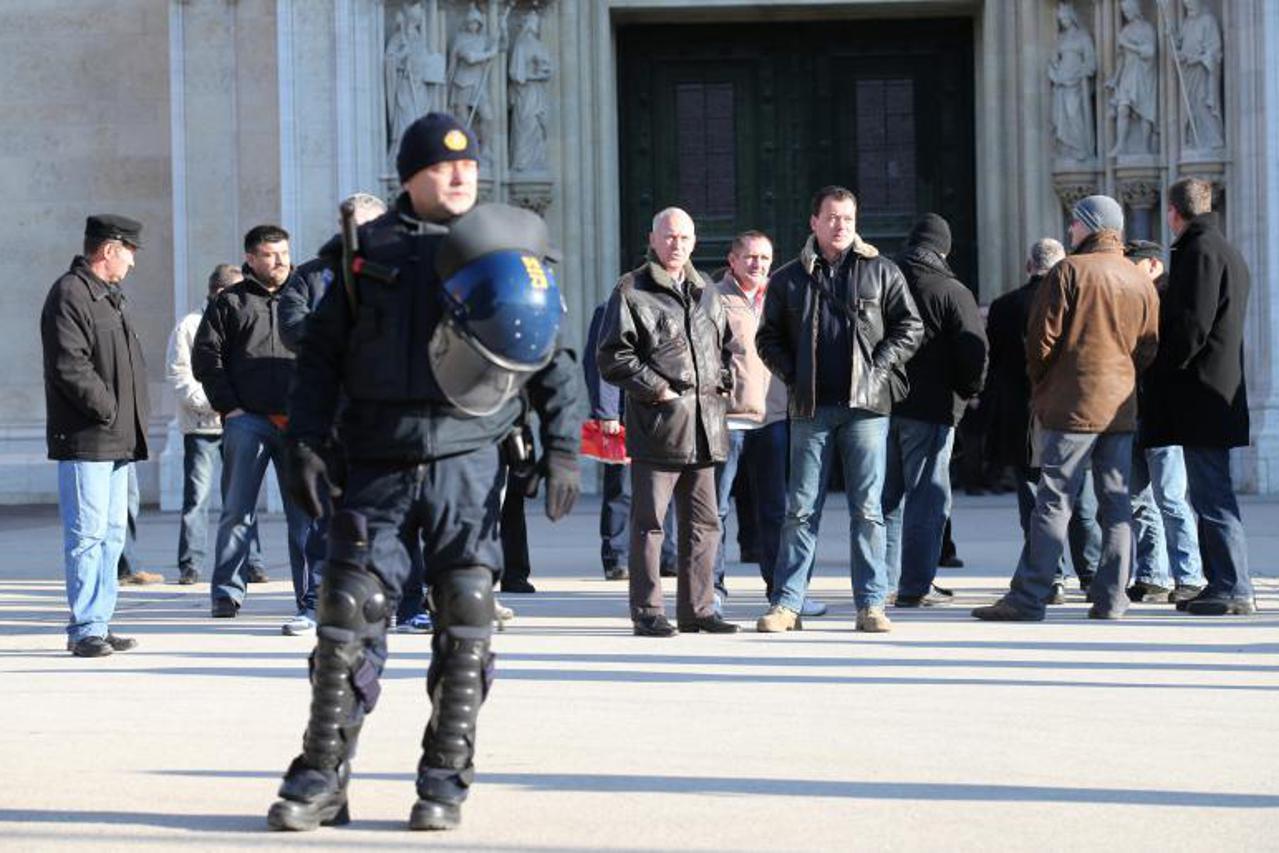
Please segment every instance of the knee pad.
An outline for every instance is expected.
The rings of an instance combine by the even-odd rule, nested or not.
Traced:
[[[375,641],[385,633],[389,606],[388,599],[380,581],[367,567],[368,552],[367,527],[363,515],[343,510],[334,516],[330,529],[328,560],[317,598],[317,618],[319,636],[340,643]]]
[[[435,612],[437,630],[455,627],[490,628],[494,615],[493,574],[489,568],[480,565],[446,571],[431,590],[431,596]]]

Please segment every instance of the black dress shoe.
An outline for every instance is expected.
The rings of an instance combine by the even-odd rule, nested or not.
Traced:
[[[1213,597],[1215,594],[1210,591],[1209,587],[1204,586],[1194,596],[1188,597],[1182,597],[1174,602],[1175,608],[1179,611],[1186,612],[1190,602]]]
[[[73,642],[68,640],[68,649],[75,657],[100,657],[109,655],[113,653],[113,649],[105,637],[89,636]]]
[[[659,575],[662,577],[678,577],[678,572],[676,566],[669,564],[662,564],[659,569]]]
[[[610,581],[627,580],[629,576],[628,568],[621,566],[609,566],[604,568],[604,579]]]
[[[218,598],[213,600],[211,608],[211,614],[212,618],[236,618],[239,607],[231,598]]]
[[[1232,597],[1219,594],[1200,596],[1189,601],[1184,611],[1192,615],[1211,616],[1237,615],[1242,616],[1251,615],[1256,612],[1255,601],[1250,598]]]
[[[124,637],[108,633],[105,639],[114,651],[119,652],[128,651],[136,647],[138,643],[136,639]]]
[[[193,568],[185,567],[180,570],[179,577],[177,583],[180,585],[193,585],[197,583],[199,579],[199,572]]]
[[[513,578],[508,580],[504,579],[501,583],[500,591],[506,593],[514,593],[518,594],[533,593],[536,591],[534,586],[526,579],[522,578]]]
[[[671,637],[676,636],[678,632],[664,615],[657,615],[653,616],[641,616],[633,621],[633,632],[635,636],[660,637]]]
[[[739,631],[739,626],[726,621],[718,614],[705,617],[697,617],[690,621],[681,621],[678,625],[679,632],[694,633],[702,632],[709,633],[722,634],[735,633]]]
[[[1165,603],[1169,601],[1169,597],[1172,591],[1168,588],[1146,581],[1135,581],[1126,591],[1127,596],[1131,602],[1138,603]]]

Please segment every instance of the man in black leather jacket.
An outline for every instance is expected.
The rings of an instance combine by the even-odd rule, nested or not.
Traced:
[[[680,559],[678,565],[677,622],[679,631],[729,633],[738,629],[714,613],[713,570],[720,532],[713,466],[727,457],[726,393],[731,387],[731,334],[717,290],[690,263],[695,241],[694,223],[685,211],[671,207],[656,214],[650,235],[651,261],[621,277],[605,309],[597,357],[599,376],[625,391],[626,450],[632,458],[632,507],[629,567],[631,615],[636,636],[668,637],[678,633],[665,617],[659,573],[664,517],[672,497],[676,504]]]
[[[386,651],[386,625],[411,570],[407,541],[421,540],[436,621],[427,686],[433,708],[423,738],[410,829],[454,829],[473,778],[477,718],[494,672],[489,648],[494,614],[493,582],[501,563],[498,522],[504,475],[497,446],[524,413],[523,395],[514,395],[487,416],[468,415],[450,401],[433,371],[428,345],[445,317],[435,259],[454,221],[476,205],[479,150],[474,135],[453,117],[432,112],[407,128],[396,163],[404,190],[391,211],[359,229],[360,269],[349,292],[342,271],[307,322],[298,356],[287,437],[291,450],[290,489],[314,517],[320,513],[322,490],[332,487],[324,452],[343,398],[338,434],[349,468],[329,531],[329,549],[319,599],[317,644],[311,663],[313,699],[302,751],[289,767],[267,821],[274,829],[307,830],[349,821],[346,790],[355,743],[366,713],[376,704]],[[561,348],[523,387],[539,417],[547,467],[547,515],[555,522],[570,510],[578,491],[580,373],[572,351]]]
[[[813,232],[797,259],[780,268],[769,281],[762,323],[756,337],[758,353],[771,371],[785,381],[789,390],[791,426],[787,513],[775,570],[770,609],[756,623],[762,633],[801,628],[799,615],[817,542],[808,521],[823,501],[831,461],[837,448],[842,458],[850,517],[850,561],[858,630],[882,632],[892,627],[883,610],[888,590],[884,558],[885,528],[880,502],[885,473],[888,424],[893,403],[906,395],[904,365],[919,346],[923,326],[900,269],[856,234],[856,197],[844,187],[828,186],[814,194],[810,224]]]

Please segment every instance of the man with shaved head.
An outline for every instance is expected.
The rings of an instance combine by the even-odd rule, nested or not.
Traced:
[[[636,636],[670,637],[678,633],[666,618],[659,576],[664,517],[671,499],[675,500],[679,541],[677,611],[678,632],[730,633],[738,629],[714,612],[713,568],[720,537],[714,466],[727,457],[726,395],[731,388],[731,336],[722,302],[712,284],[690,262],[696,240],[693,219],[680,208],[667,208],[654,216],[647,263],[621,277],[605,309],[597,355],[599,375],[625,392],[626,447],[632,461],[632,507],[629,558],[630,608]]]

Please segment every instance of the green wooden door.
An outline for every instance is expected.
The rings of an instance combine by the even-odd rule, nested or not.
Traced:
[[[708,271],[721,267],[733,234],[752,227],[775,238],[778,263],[795,256],[807,235],[811,196],[821,185],[843,184],[859,195],[859,231],[888,254],[897,251],[915,218],[930,210],[948,218],[955,236],[951,262],[965,283],[976,286],[972,31],[969,20],[938,19],[909,21],[855,21],[706,25],[634,25],[619,29],[619,110],[623,268],[633,268],[643,257],[652,214],[670,204],[686,208],[698,226],[697,264]]]

